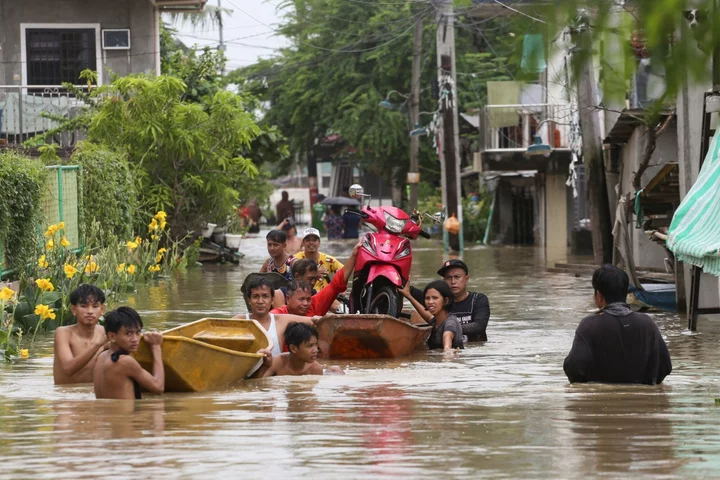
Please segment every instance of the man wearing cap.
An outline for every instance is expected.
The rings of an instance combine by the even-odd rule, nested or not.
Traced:
[[[468,267],[462,260],[452,259],[443,263],[437,274],[443,277],[453,293],[454,300],[449,310],[450,313],[455,315],[461,322],[463,334],[469,342],[482,341],[487,341],[486,330],[490,314],[489,300],[486,295],[478,292],[468,292],[467,287],[469,276]],[[423,291],[411,286],[411,293],[420,303],[424,303]]]
[[[320,231],[314,228],[308,228],[304,230],[302,244],[304,250],[295,255],[295,259],[302,259],[306,258],[315,261],[318,265],[319,278],[315,284],[315,290],[320,291],[329,284],[331,278],[330,274],[333,274],[342,268],[343,264],[336,259],[325,254],[319,251],[320,245]]]

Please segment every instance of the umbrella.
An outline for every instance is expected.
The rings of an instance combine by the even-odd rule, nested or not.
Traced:
[[[362,204],[357,200],[352,198],[344,197],[327,197],[319,203],[324,205],[347,206],[359,206]]]

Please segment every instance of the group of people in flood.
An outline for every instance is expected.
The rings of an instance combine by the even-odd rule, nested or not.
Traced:
[[[308,375],[324,374],[323,367],[317,362],[319,337],[314,325],[322,316],[339,309],[338,296],[346,291],[362,241],[357,242],[345,264],[320,251],[321,243],[319,232],[313,228],[305,229],[298,252],[288,252],[288,229],[282,227],[271,231],[266,236],[269,257],[263,264],[260,273],[275,272],[287,280],[287,287],[277,289],[261,274],[247,282],[242,289],[250,311],[233,318],[254,319],[266,330],[273,347],[259,351],[264,356],[251,374],[251,378],[281,375]],[[70,294],[71,309],[76,321],[74,325],[58,328],[55,335],[54,379],[56,384],[93,382],[97,398],[140,398],[141,389],[160,394],[164,389],[164,374],[161,349],[162,335],[155,332],[142,333],[143,323],[138,313],[130,307],[122,307],[105,314],[105,293],[96,286],[82,285]],[[672,369],[670,355],[658,327],[648,315],[633,312],[625,302],[629,284],[627,275],[620,269],[607,265],[596,270],[592,279],[595,303],[599,310],[581,321],[576,331],[571,351],[564,362],[564,370],[570,382],[591,382],[660,384]],[[421,318],[432,327],[427,347],[453,354],[470,342],[487,342],[487,329],[490,312],[489,300],[483,293],[467,291],[470,274],[466,263],[458,259],[446,260],[437,272],[441,279],[430,282],[422,289],[406,284],[400,291]],[[137,350],[141,335],[153,354],[152,373],[145,371],[130,354]],[[345,373],[338,367],[329,367],[325,373]],[[104,315],[104,328],[97,321]]]

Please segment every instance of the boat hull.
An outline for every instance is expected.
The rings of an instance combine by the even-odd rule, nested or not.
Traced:
[[[417,325],[385,315],[330,315],[322,318],[316,325],[319,336],[320,356],[324,358],[339,359],[359,359],[392,358],[406,356],[425,343],[431,332],[431,327],[427,325]]]
[[[260,349],[271,348],[272,344],[267,334],[260,324],[254,320],[203,319],[163,332],[162,354],[165,371],[165,391],[174,392],[199,392],[224,388],[244,379],[261,361],[262,355],[255,353]],[[134,356],[145,370],[152,372],[152,354],[148,345],[143,340]]]

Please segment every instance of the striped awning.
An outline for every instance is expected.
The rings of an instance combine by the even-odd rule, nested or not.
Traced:
[[[697,180],[679,206],[674,215],[668,234],[667,246],[675,255],[677,259],[685,263],[701,267],[704,272],[720,277],[720,129],[718,129],[713,138]]]

